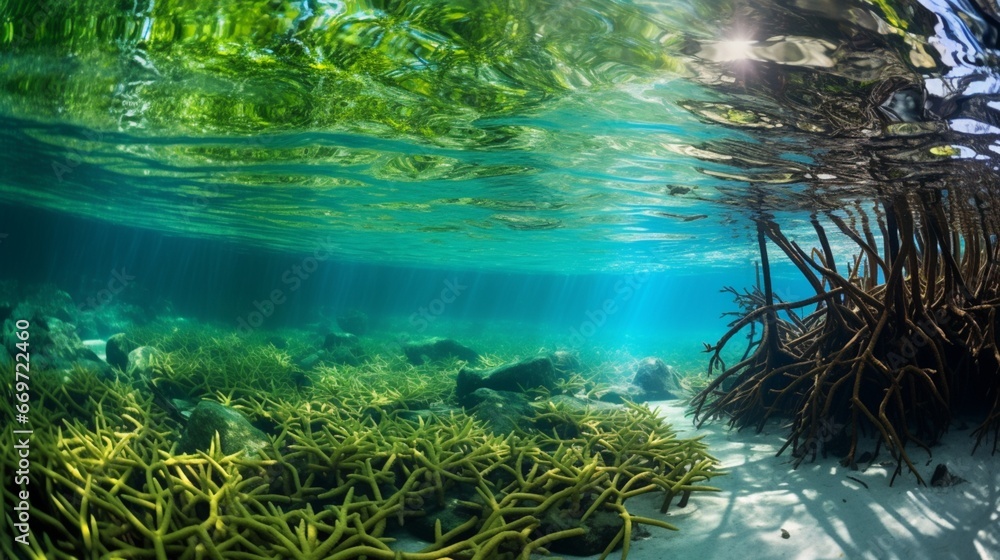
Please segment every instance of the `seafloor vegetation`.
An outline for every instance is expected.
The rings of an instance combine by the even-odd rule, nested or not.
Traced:
[[[113,346],[140,347],[112,377],[78,365],[70,372],[34,371],[31,388],[31,547],[12,543],[12,517],[5,516],[0,544],[4,557],[63,558],[410,558],[526,558],[533,552],[601,553],[628,546],[639,524],[675,529],[669,522],[631,514],[627,500],[645,493],[661,493],[664,512],[678,496],[682,507],[692,493],[715,490],[705,484],[721,472],[700,441],[681,438],[647,406],[629,403],[612,405],[585,398],[599,389],[589,373],[568,375],[549,387],[534,388],[524,399],[533,410],[515,429],[503,431],[456,403],[456,377],[465,363],[454,358],[418,365],[371,344],[356,365],[318,362],[305,369],[292,357],[310,350],[301,338],[257,335],[246,337],[204,326],[175,322],[135,328],[109,342],[108,361],[116,361]],[[0,463],[5,503],[14,503],[15,441],[4,437]],[[407,528],[429,542],[421,552],[394,551],[392,534]],[[216,403],[226,418],[215,431],[212,417],[199,414],[201,400]],[[4,416],[12,418],[11,399],[3,398]],[[501,364],[499,357],[484,356],[482,366]]]

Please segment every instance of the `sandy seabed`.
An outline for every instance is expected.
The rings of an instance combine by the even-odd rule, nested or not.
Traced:
[[[666,519],[681,529],[677,533],[650,527],[651,537],[633,542],[628,560],[699,559],[860,559],[943,560],[1000,559],[1000,453],[992,455],[982,449],[972,456],[971,429],[951,431],[940,445],[932,448],[933,458],[918,448],[910,450],[911,458],[927,481],[940,462],[966,481],[951,487],[919,487],[914,476],[905,470],[890,487],[892,468],[875,466],[855,471],[842,467],[836,459],[827,458],[793,468],[791,454],[775,455],[785,440],[779,425],[758,435],[753,430],[731,431],[724,422],[710,422],[696,430],[678,400],[653,403],[683,437],[701,435],[729,475],[712,480],[721,493],[694,495],[686,509],[672,509]],[[637,497],[628,507],[633,514],[660,517],[656,495]],[[608,558],[621,558],[620,550]]]

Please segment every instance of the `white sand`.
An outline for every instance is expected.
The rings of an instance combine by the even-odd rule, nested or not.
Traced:
[[[918,487],[914,476],[905,470],[890,488],[891,468],[871,467],[864,472],[845,469],[834,459],[823,459],[792,469],[790,452],[774,457],[783,442],[783,432],[777,427],[770,433],[755,434],[753,430],[729,431],[722,421],[695,430],[677,401],[654,403],[683,436],[704,435],[710,451],[730,474],[712,480],[722,493],[695,495],[684,510],[672,508],[666,519],[681,529],[678,533],[650,527],[652,537],[632,543],[629,560],[703,559],[870,559],[941,560],[1000,559],[1000,454],[992,456],[980,449],[975,456],[970,456],[973,443],[968,431],[952,430],[930,460],[923,450],[911,450],[911,457],[927,482],[937,464],[944,462],[951,472],[968,482],[945,488]],[[629,502],[630,512],[657,518],[661,497],[648,495]],[[852,476],[867,483],[868,489],[845,477]],[[782,539],[782,527],[791,537]],[[884,452],[878,460],[890,459]],[[621,558],[619,551],[610,558]]]

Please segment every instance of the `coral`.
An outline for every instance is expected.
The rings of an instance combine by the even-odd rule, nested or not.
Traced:
[[[11,542],[11,516],[0,521],[0,551],[5,557],[194,559],[199,558],[387,559],[457,559],[524,558],[559,541],[582,535],[582,526],[542,533],[542,519],[562,511],[585,519],[605,511],[621,518],[622,526],[605,550],[628,546],[636,523],[674,529],[662,520],[634,516],[625,505],[629,498],[649,492],[663,492],[667,503],[676,495],[715,490],[704,484],[720,472],[700,441],[679,439],[650,409],[635,405],[611,411],[569,410],[547,402],[539,405],[544,415],[575,426],[573,438],[524,433],[492,435],[481,422],[459,411],[408,420],[405,408],[451,399],[459,361],[440,366],[410,366],[403,358],[374,360],[365,366],[320,368],[307,373],[315,383],[305,388],[290,381],[295,371],[282,351],[260,341],[210,336],[205,331],[198,335],[134,336],[138,343],[159,345],[171,361],[159,380],[193,399],[211,399],[241,411],[270,436],[261,456],[224,453],[217,434],[208,449],[185,454],[178,450],[180,423],[146,391],[81,370],[67,377],[33,372],[32,536],[28,550]],[[447,530],[435,521],[432,542],[421,552],[396,552],[387,533],[456,501],[473,517]],[[5,503],[13,498],[12,473],[18,461],[8,437],[0,445],[0,468]],[[0,413],[9,414],[10,399],[2,400]]]

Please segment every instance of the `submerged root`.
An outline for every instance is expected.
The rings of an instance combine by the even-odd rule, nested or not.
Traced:
[[[763,280],[753,292],[733,292],[744,311],[710,352],[709,375],[720,372],[691,402],[698,423],[724,415],[735,427],[755,426],[759,432],[771,418],[791,418],[789,435],[779,454],[790,448],[797,465],[831,440],[843,439],[846,445],[838,451],[847,465],[855,465],[861,436],[871,432],[898,463],[892,480],[905,467],[924,483],[908,454],[908,445],[928,450],[945,431],[958,410],[987,410],[985,419],[975,432],[977,447],[992,434],[995,452],[1000,428],[1000,384],[997,373],[1000,363],[995,337],[1000,291],[996,275],[995,227],[985,220],[962,222],[961,233],[949,230],[940,192],[937,196],[899,195],[882,203],[878,221],[885,239],[884,247],[876,246],[866,218],[860,229],[831,212],[827,218],[860,249],[844,276],[837,270],[826,234],[816,217],[812,220],[822,249],[806,253],[771,220],[758,221]],[[780,249],[817,293],[797,302],[776,301],[771,292],[765,239]],[[724,348],[739,332],[755,324],[763,325],[758,339],[752,329],[749,348],[740,362],[727,368],[721,357]]]

